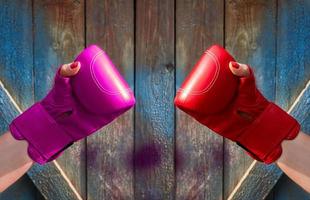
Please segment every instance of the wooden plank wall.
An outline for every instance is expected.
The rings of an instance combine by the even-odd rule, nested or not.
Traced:
[[[0,12],[0,41],[1,45],[0,56],[0,76],[9,92],[14,95],[16,102],[24,109],[32,104],[34,99],[33,91],[33,76],[32,72],[33,68],[33,49],[32,24],[32,4],[31,0],[25,0],[21,5],[19,0],[10,0],[6,1],[1,1]],[[0,200],[9,200],[14,199],[19,200],[42,199],[39,193],[31,182],[29,178],[25,175],[6,191],[0,194]],[[0,135],[6,131],[8,122],[6,120],[3,116],[4,114],[0,112]]]
[[[174,0],[155,0],[151,1],[143,0],[136,0],[136,6],[135,63],[136,70],[135,79],[135,91],[137,102],[135,117],[135,155],[134,159],[135,173],[135,196],[139,199],[174,199],[174,145],[175,141],[174,132],[174,107],[173,107],[175,71],[174,50],[174,43],[175,39],[174,30]]]
[[[226,199],[252,161],[239,147],[215,134],[186,115],[173,107],[173,98],[185,77],[206,48],[215,43],[223,45],[241,62],[248,63],[255,68],[258,86],[269,100],[276,101],[285,109],[289,107],[310,77],[310,2],[306,0],[293,1],[287,0],[151,0],[79,0],[51,1],[29,0],[21,2],[14,0],[0,0],[0,76],[6,87],[23,110],[43,97],[51,86],[54,73],[59,64],[71,61],[79,51],[89,44],[96,43],[105,49],[135,92],[137,102],[136,107],[94,135],[72,146],[58,161],[74,186],[84,199]],[[13,199],[42,199],[27,177],[23,177],[21,180],[0,196],[0,200]],[[267,199],[305,199],[310,198],[284,176]],[[1,131],[5,131],[4,120],[0,112]],[[291,198],[286,194],[290,192]]]
[[[98,133],[87,138],[87,195],[88,199],[133,199],[134,190],[133,187],[134,182],[133,171],[132,158],[134,146],[134,110],[130,110],[111,124],[97,132]],[[95,43],[104,48],[124,76],[132,89],[134,89],[134,7],[133,0],[110,0],[104,1],[94,0],[86,1],[86,28],[86,45]]]
[[[52,86],[55,73],[60,64],[71,62],[77,53],[83,49],[84,45],[84,5],[83,1],[72,1],[68,0],[64,1],[49,1],[33,0],[33,35],[34,39],[33,72],[35,78],[34,81],[34,92],[35,100],[37,101],[43,98]],[[72,183],[83,198],[86,198],[85,151],[85,142],[82,140],[69,148],[58,160],[63,169]]]
[[[310,1],[306,0],[296,1],[282,0],[278,2],[277,38],[276,79],[276,102],[283,108],[287,109],[305,86],[310,78],[310,14],[309,16],[310,8]],[[284,175],[274,189],[273,195],[275,200],[298,199],[309,199],[310,195],[306,193],[292,182],[288,177]],[[310,134],[310,116],[301,122],[303,125],[303,130]]]
[[[223,139],[206,128],[178,109],[176,115],[176,195],[177,199],[219,199],[223,197]],[[198,60],[206,48],[212,44],[217,43],[223,45],[224,41],[224,2],[215,0],[213,1],[195,1],[178,0],[176,3],[176,90],[180,87],[185,77],[192,68],[194,63]]]
[[[276,29],[276,1],[271,1],[254,0],[252,1],[229,1],[226,3],[225,28],[225,46],[235,57],[240,63],[247,63],[252,66],[255,72],[256,80],[258,86],[262,92],[269,100],[274,101],[275,94],[275,67],[276,49],[275,45]],[[227,198],[251,163],[252,159],[244,153],[244,151],[232,142],[228,140],[225,140],[224,149],[224,185],[224,197]]]

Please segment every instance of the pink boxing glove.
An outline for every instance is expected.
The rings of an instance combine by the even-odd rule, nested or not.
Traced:
[[[229,62],[234,60],[225,49],[218,46],[213,46],[209,48],[182,85],[175,98],[175,102],[176,106],[193,117],[198,121],[211,129],[215,132],[235,142],[246,150],[248,154],[257,160],[269,164],[277,160],[280,156],[282,152],[281,144],[283,140],[290,140],[295,138],[299,132],[300,126],[296,120],[276,105],[265,98],[256,87],[254,74],[249,66],[249,76],[245,77],[238,77],[232,74],[229,68]]]
[[[107,54],[95,45],[91,45],[79,54],[75,61],[79,61],[81,65],[78,74],[72,77],[64,77],[60,75],[58,70],[55,77],[54,86],[45,98],[41,101],[36,103],[15,119],[9,126],[10,131],[14,138],[18,140],[26,140],[28,143],[28,154],[34,161],[43,164],[57,158],[61,153],[65,149],[74,142],[87,136],[104,126],[129,109],[135,104],[135,99],[133,93],[126,82],[121,76]]]

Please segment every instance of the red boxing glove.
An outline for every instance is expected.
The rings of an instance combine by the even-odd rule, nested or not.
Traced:
[[[249,66],[250,75],[246,77],[238,77],[232,74],[229,68],[229,62],[235,60],[222,47],[215,45],[208,49],[199,61],[195,66],[178,91],[175,100],[175,105],[188,114],[217,133],[236,142],[240,146],[244,148],[254,159],[270,164],[278,159],[282,153],[281,142],[286,139],[290,140],[296,137],[300,129],[299,123],[292,117],[275,104],[267,100],[256,87],[253,71]]]

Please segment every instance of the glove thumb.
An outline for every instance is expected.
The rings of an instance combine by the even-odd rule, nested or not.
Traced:
[[[251,102],[252,101],[256,99],[256,93],[257,91],[255,81],[254,73],[250,66],[246,65],[247,64],[242,64],[235,62],[230,62],[229,65],[229,67],[233,74],[239,77],[240,81],[239,86],[239,95],[240,99],[246,100]]]
[[[41,102],[44,107],[48,110],[55,110],[56,107],[63,110],[68,110],[67,106],[71,104],[72,98],[72,90],[70,82],[70,77],[75,75],[79,71],[80,67],[80,63],[77,63],[75,67],[70,67],[75,63],[70,63],[72,64],[65,64],[59,67],[56,73],[54,80],[54,84],[52,89],[48,94]],[[57,112],[59,112],[58,109]]]

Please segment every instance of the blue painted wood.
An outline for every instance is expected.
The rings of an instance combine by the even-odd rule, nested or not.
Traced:
[[[276,52],[276,0],[261,1],[253,0],[246,1],[228,1],[225,4],[225,43],[226,47],[232,54],[238,62],[248,64],[254,69],[256,81],[258,87],[269,100],[273,101],[275,97],[275,73],[276,68],[275,64]],[[230,140],[226,139],[224,143],[224,199],[227,198],[236,186],[240,179],[253,161],[253,159],[247,155],[243,149]]]
[[[2,81],[18,103],[23,109],[29,106],[33,103],[33,61],[32,16],[31,0],[27,0],[22,3],[17,0],[8,0],[6,1],[1,1],[0,12],[0,76]]]
[[[36,101],[41,99],[46,96],[52,85],[56,70],[62,64],[72,62],[77,54],[83,49],[84,45],[84,1],[73,1],[69,0],[63,1],[49,1],[33,0],[33,14],[34,20],[33,25],[34,33],[34,96]],[[57,159],[60,165],[74,186],[83,198],[86,198],[86,160],[85,141],[80,141],[71,146],[61,157]]]
[[[280,0],[278,4],[278,15],[277,38],[277,70],[276,79],[277,77],[276,99],[278,104],[285,108],[289,106],[310,78],[310,13],[310,0],[304,0],[294,1],[286,0]],[[274,190],[274,199],[278,200],[293,199],[310,199],[310,196],[308,195],[286,176],[283,176],[280,180]],[[302,130],[310,134],[310,117],[304,116],[302,122]],[[310,111],[304,111],[303,114],[308,114],[309,116]]]
[[[176,164],[175,168],[176,172],[176,199],[223,199],[223,138],[213,132],[179,109],[176,109]],[[180,87],[185,78],[206,49],[214,43],[223,44],[224,38],[224,1],[214,0],[194,0],[190,1],[176,0],[176,91]]]
[[[134,109],[131,109],[117,119],[94,134],[87,138],[87,177],[88,199],[124,199],[128,200],[135,199],[134,194],[134,168],[133,164],[134,160]],[[86,40],[87,44],[96,43],[104,49],[132,89],[134,89],[134,0],[91,0],[86,2]]]
[[[109,150],[117,148],[112,155],[118,152],[116,158],[103,159],[108,164],[100,164],[100,160],[90,168],[92,177],[96,177],[96,168],[109,166],[96,178],[101,181],[89,184],[91,190],[95,191],[96,183],[107,183],[102,190],[106,198],[123,192],[127,198],[134,193],[131,187],[135,187],[137,198],[173,198],[174,186],[173,158],[174,136],[174,113],[172,103],[174,89],[178,87],[185,74],[182,68],[177,70],[174,78],[174,36],[173,1],[156,1],[150,2],[136,1],[136,8],[136,78],[137,100],[135,127],[136,154],[134,154],[134,169],[136,183],[131,182],[130,172],[125,171],[124,162],[121,151],[126,149],[130,151],[132,136],[114,139],[114,133],[131,132],[133,117],[128,115],[121,119],[119,125],[113,125],[108,128],[112,132],[106,139],[102,136],[91,138],[90,146],[96,142],[103,147],[94,151],[95,146],[87,153],[97,159],[102,155],[108,155],[110,151],[104,148],[103,144],[109,145]],[[289,107],[310,77],[310,14],[310,1],[306,0],[293,1],[287,0],[278,0],[278,21],[275,27],[275,1],[226,1],[226,41],[228,48],[242,62],[247,62],[255,66],[259,86],[270,100],[276,100],[284,109]],[[32,27],[32,8],[31,1],[3,0],[0,4],[0,78],[23,110],[31,105],[34,98],[38,100],[44,97],[52,82],[54,72],[58,64],[70,61],[83,45],[83,36],[77,27],[83,26],[84,12],[84,1],[34,1],[34,27]],[[108,8],[103,15],[107,20],[92,22],[90,30],[95,30],[102,24],[111,31],[103,30],[104,36],[99,32],[89,36],[94,43],[98,39],[111,50],[113,59],[123,65],[129,65],[123,72],[132,87],[134,82],[132,54],[126,52],[134,50],[133,45],[125,43],[121,52],[122,57],[118,60],[119,55],[118,50],[131,35],[134,26],[126,25],[114,20],[126,20],[123,16],[132,16],[124,13],[111,15]],[[35,167],[28,173],[48,198],[69,199],[74,198],[66,186],[61,187],[55,179],[63,181],[55,168]],[[275,188],[272,199],[310,199],[300,189],[284,176]],[[0,195],[0,199],[35,199],[34,189],[25,176],[19,183]],[[0,91],[0,107],[6,109],[0,109],[0,125],[4,131],[8,123],[19,113],[7,102]],[[184,41],[191,43],[185,35],[191,36],[190,31],[184,29],[183,39],[176,34],[178,62],[183,64],[185,70],[187,61],[193,58],[187,58],[182,52],[187,48],[196,48],[179,45]],[[294,114],[302,123],[304,131],[310,132],[309,111],[302,107],[302,111]],[[228,193],[232,181],[236,181],[233,175],[235,168],[226,167],[224,183],[225,187],[224,193]],[[197,28],[197,22],[204,24],[205,15],[194,14],[191,29]],[[126,180],[115,179],[111,166],[126,173]],[[179,29],[183,31],[188,16],[180,13],[176,20],[180,24]],[[91,21],[103,13],[91,13],[98,2],[94,1],[87,11]],[[183,1],[201,8],[203,1]],[[262,188],[274,183],[268,183],[268,178],[264,178],[260,183]],[[271,166],[269,170],[275,176],[280,174],[275,167]],[[197,184],[207,192],[213,183],[202,185]],[[206,7],[214,8],[215,4],[208,0]],[[119,192],[128,183],[130,190]],[[196,195],[200,188],[194,188],[190,193]],[[277,30],[277,49],[273,47]],[[228,161],[232,159],[226,159],[226,166],[236,166]],[[32,34],[35,34],[35,47],[32,46]],[[81,185],[85,178],[75,177],[81,181],[75,185]],[[209,38],[209,33],[214,27],[209,27],[206,34]],[[122,34],[122,29],[131,34]],[[126,123],[125,127],[120,131],[121,125]],[[230,157],[230,152],[226,150],[226,156]],[[105,1],[108,6],[114,2]],[[33,50],[35,69],[33,71]],[[112,159],[118,160],[116,166]],[[99,151],[105,151],[104,153],[94,154]],[[128,158],[132,158],[133,154],[128,154]],[[238,165],[247,165],[246,161]],[[119,31],[115,36],[114,29]],[[88,197],[99,197],[94,194]],[[134,5],[128,4],[132,10]],[[90,156],[89,164],[93,164]],[[257,182],[257,174],[253,176]],[[205,37],[201,35],[194,39]],[[277,53],[277,60],[273,59]],[[176,86],[173,82],[176,77]],[[121,146],[122,141],[126,146]],[[187,12],[185,7],[183,12]],[[180,141],[185,139],[180,137]]]
[[[291,104],[310,78],[310,13],[310,0],[304,0],[294,1],[286,0],[281,0],[278,4],[278,15],[277,38],[277,53],[276,94],[276,102],[284,108],[288,108],[290,104]]]
[[[0,78],[1,80],[20,106],[24,109],[31,105],[33,102],[33,68],[32,23],[32,7],[31,0],[27,0],[22,3],[17,0],[5,0],[0,2]],[[0,200],[27,200],[36,199],[37,190],[26,174],[21,179],[11,186],[4,192],[0,194]],[[10,121],[7,121],[7,117],[5,116],[6,110],[0,112],[0,134],[5,132],[7,130],[7,126]],[[3,106],[7,103],[1,102],[5,99],[0,96],[0,105]]]
[[[175,86],[174,39],[174,0],[158,0],[148,1],[138,0],[136,3],[136,53],[135,57],[136,61],[136,76],[135,85],[136,100],[135,119],[135,157],[134,161],[135,171],[135,199],[173,199],[175,195],[174,186],[175,181],[174,166],[174,143],[175,139],[174,120],[174,109],[173,102],[175,90]]]

